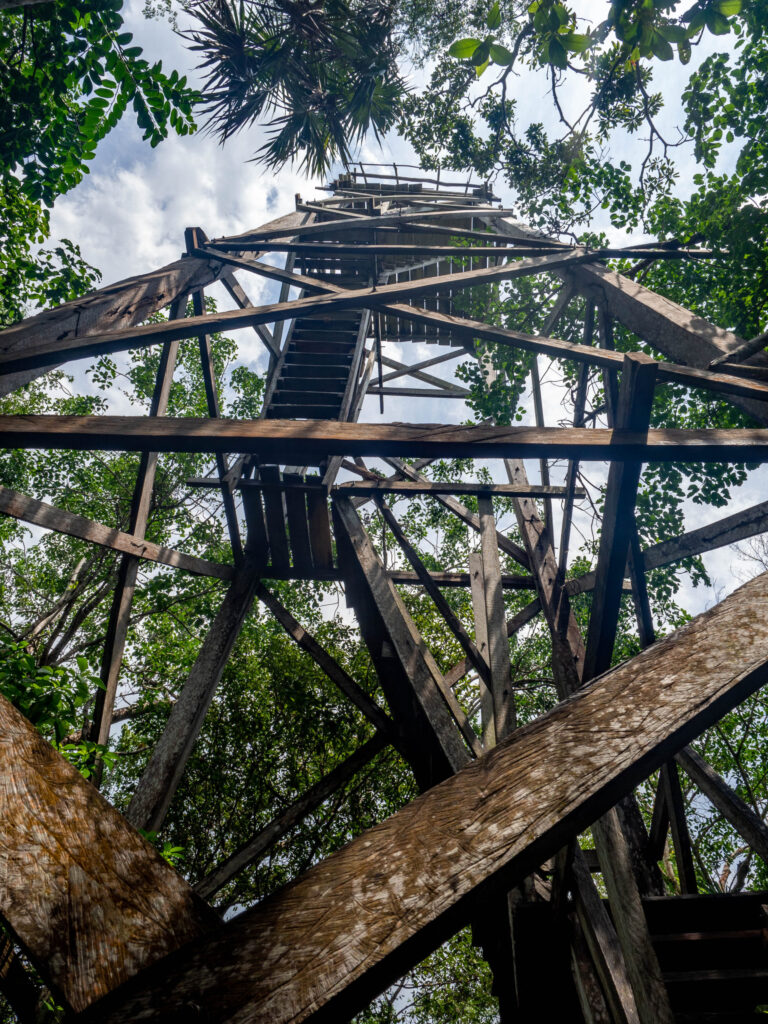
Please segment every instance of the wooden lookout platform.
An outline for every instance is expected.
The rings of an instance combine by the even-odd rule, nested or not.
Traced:
[[[128,532],[84,518],[8,487],[0,488],[0,512],[117,551],[121,560],[90,739],[104,744],[110,735],[138,568],[143,559],[227,581],[226,595],[124,816],[54,751],[10,704],[0,699],[0,914],[15,942],[68,1012],[68,1020],[91,1024],[223,1022],[274,1024],[347,1020],[459,929],[469,925],[494,974],[501,1020],[637,1024],[758,1021],[768,1000],[768,893],[715,895],[698,892],[681,791],[682,770],[759,857],[768,862],[768,827],[688,744],[768,681],[768,574],[757,577],[669,637],[655,639],[646,586],[646,572],[768,530],[768,503],[643,550],[633,516],[641,466],[648,461],[768,462],[768,357],[605,264],[610,257],[701,260],[709,254],[666,246],[594,251],[548,238],[514,221],[485,187],[354,171],[330,184],[326,198],[236,237],[209,239],[201,227],[189,227],[181,259],[0,331],[0,393],[6,394],[69,360],[161,345],[160,366],[149,416],[0,416],[2,447],[134,451],[142,453]],[[372,724],[371,739],[252,842],[219,865],[193,890],[140,834],[161,829],[240,629],[256,597]],[[220,888],[391,743],[412,769],[421,796],[256,906],[224,923],[211,902]],[[572,426],[545,425],[537,369],[531,373],[537,421],[532,425],[360,422],[365,399],[465,399],[468,388],[439,376],[437,368],[476,353],[477,341],[571,361],[580,368]],[[144,539],[159,452],[209,452],[214,472],[189,484],[221,492],[232,557],[217,563]],[[377,704],[282,604],[268,584],[285,579],[340,581],[379,678],[385,703]],[[267,350],[269,363],[262,415],[246,422],[221,418],[210,338],[214,332],[251,328]],[[480,549],[463,572],[433,572],[412,547],[388,500],[427,495],[477,534]],[[507,639],[538,615],[551,631],[558,704],[543,716],[517,729]],[[486,323],[466,300],[508,280],[540,274],[556,275],[562,287],[545,330],[530,334]],[[654,388],[663,381],[714,393],[749,413],[755,426],[736,430],[649,429]],[[565,580],[579,464],[610,462],[595,571]],[[417,585],[431,598],[465,655],[446,675],[441,671],[397,588]],[[198,344],[209,407],[203,419],[174,419],[166,413],[180,343]],[[504,482],[437,482],[423,471],[442,457],[496,461]],[[611,668],[622,594],[631,590],[643,652]],[[374,502],[410,568],[387,569],[358,510]],[[555,337],[556,322],[576,296],[587,299],[584,338],[578,344]],[[0,987],[22,1016],[29,981],[10,952]],[[607,399],[602,427],[584,418],[587,372],[602,374]],[[463,710],[453,687],[469,674],[476,678],[481,728]],[[443,594],[446,586],[472,589],[474,624],[462,623]],[[683,895],[665,892],[658,864],[670,836]],[[640,815],[633,790],[659,771],[652,827]],[[493,502],[512,498],[519,530],[517,540],[498,529]],[[434,346],[433,355],[398,361],[383,351],[390,341]],[[253,306],[247,287],[252,274],[274,282],[278,301]],[[653,351],[616,352],[612,324],[619,322]],[[574,593],[592,593],[591,618],[583,634],[570,606]],[[529,590],[530,604],[507,622],[503,590]],[[210,312],[204,292],[222,283],[233,307]],[[561,502],[563,529],[556,539],[541,508]],[[549,484],[548,460],[568,460],[565,485]],[[530,482],[524,460],[541,460],[541,480]],[[590,827],[595,849],[581,849],[577,837]],[[516,562],[516,572],[501,572],[500,551]]]

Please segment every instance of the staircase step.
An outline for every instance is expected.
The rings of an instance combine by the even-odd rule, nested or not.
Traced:
[[[277,383],[276,393],[280,394],[293,391],[302,392],[312,392],[324,394],[343,394],[346,382],[346,377],[331,378],[281,376]]]
[[[339,411],[339,406],[271,405],[266,414],[266,418],[295,419],[313,419],[334,420],[338,419]]]
[[[348,374],[348,366],[331,364],[309,363],[294,365],[284,365],[279,379],[293,380],[310,380],[317,384],[318,380],[335,380],[346,381]]]

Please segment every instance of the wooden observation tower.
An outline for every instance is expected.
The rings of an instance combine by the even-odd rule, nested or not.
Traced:
[[[752,346],[605,266],[611,250],[590,251],[541,236],[511,220],[487,189],[360,171],[338,178],[322,203],[297,202],[295,212],[239,236],[212,240],[190,227],[181,260],[26,320],[0,333],[0,393],[6,393],[68,360],[160,344],[162,355],[150,416],[0,417],[1,446],[140,451],[130,532],[88,520],[7,488],[0,488],[0,512],[119,551],[120,563],[91,738],[103,743],[109,735],[138,564],[144,559],[229,581],[228,591],[124,818],[4,700],[0,700],[0,916],[73,1020],[89,1024],[344,1021],[459,929],[469,924],[493,971],[502,1021],[671,1022],[760,1020],[755,1008],[768,1002],[765,894],[711,896],[698,894],[677,769],[682,769],[759,856],[768,860],[768,828],[687,744],[768,681],[768,574],[756,578],[668,638],[654,640],[645,572],[768,529],[766,504],[643,551],[632,515],[642,462],[665,461],[768,461],[768,381],[765,339]],[[192,890],[138,833],[161,828],[242,623],[258,597],[375,728],[372,739],[271,825]],[[300,816],[309,812],[390,743],[410,765],[422,796],[246,913],[223,923],[207,900]],[[580,368],[572,428],[543,425],[537,372],[533,372],[536,426],[360,423],[364,396],[463,397],[466,391],[429,371],[459,356],[474,355],[476,340],[572,361]],[[216,457],[216,474],[197,483],[221,489],[232,549],[230,564],[213,563],[143,539],[158,452],[200,451]],[[386,705],[375,703],[273,596],[270,579],[340,580],[378,674]],[[270,354],[262,417],[246,422],[221,418],[209,338],[214,331],[253,328]],[[430,573],[387,504],[392,496],[431,495],[480,536],[466,573]],[[557,275],[563,287],[543,333],[527,334],[468,318],[457,299],[477,288],[540,273]],[[559,704],[543,717],[516,729],[508,637],[539,615],[551,630]],[[711,391],[752,414],[755,429],[682,431],[649,428],[651,401],[658,381]],[[566,583],[565,570],[579,465],[611,463],[595,572]],[[447,675],[441,672],[397,590],[418,584],[433,601],[466,655]],[[192,420],[165,416],[178,345],[199,340],[209,416]],[[495,460],[506,483],[440,483],[422,473],[431,459]],[[375,501],[411,567],[406,573],[386,570],[357,510]],[[610,670],[622,592],[631,588],[643,653]],[[575,295],[587,299],[584,342],[571,344],[552,336],[558,318]],[[584,405],[589,370],[604,375],[607,427],[587,421]],[[684,896],[664,896],[658,862],[670,831]],[[476,674],[483,728],[470,722],[452,688],[469,673]],[[381,351],[388,340],[434,344],[434,357],[404,364]],[[660,768],[652,828],[646,830],[632,790]],[[251,273],[281,282],[279,302],[254,307],[246,292]],[[472,587],[474,627],[461,623],[444,596],[444,586]],[[493,502],[513,497],[522,546],[497,530]],[[622,323],[660,357],[614,351],[611,324]],[[515,619],[505,621],[503,587],[530,587],[532,600]],[[703,254],[661,246],[621,251],[642,259],[700,258]],[[568,601],[586,589],[593,592],[591,620],[583,636]],[[222,282],[236,308],[206,313],[204,289]],[[562,502],[562,534],[554,540],[538,503]],[[565,486],[548,486],[547,459],[569,460]],[[25,986],[11,962],[0,980],[21,1004]],[[541,459],[542,478],[530,484],[523,459]],[[501,573],[499,550],[519,563],[519,576]],[[576,837],[591,825],[596,849],[582,851]],[[166,307],[171,318],[148,323],[150,315]]]

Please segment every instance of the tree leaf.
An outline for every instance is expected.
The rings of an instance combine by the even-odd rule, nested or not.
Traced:
[[[550,39],[546,48],[546,53],[548,62],[556,67],[563,69],[567,68],[567,52],[561,42],[557,37],[553,36]]]
[[[670,43],[657,32],[653,36],[651,42],[651,49],[654,55],[659,59],[663,61],[668,61],[674,59],[674,52]]]
[[[451,56],[458,59],[466,59],[471,58],[481,41],[474,38],[469,37],[460,40],[456,40],[449,48],[448,53]]]
[[[564,42],[569,52],[582,53],[589,49],[592,43],[591,37],[586,34],[580,34],[571,32],[564,36]]]
[[[515,60],[513,53],[504,46],[493,42],[489,47],[490,56],[494,63],[500,66],[511,66]]]
[[[486,23],[489,30],[495,30],[500,26],[501,20],[501,16],[499,0],[496,0],[488,14]]]
[[[471,57],[471,61],[476,67],[480,65],[487,64],[490,54],[490,43],[487,41],[482,41],[475,49]]]
[[[716,4],[717,9],[723,16],[731,16],[739,14],[742,9],[742,4],[741,0],[719,0]]]

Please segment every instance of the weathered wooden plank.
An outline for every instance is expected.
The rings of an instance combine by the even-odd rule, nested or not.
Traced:
[[[172,708],[168,722],[140,779],[126,813],[127,819],[138,828],[156,832],[160,828],[189,758],[229,656],[251,606],[258,580],[254,563],[249,556],[237,572],[207,635],[183,688]]]
[[[300,234],[302,240],[318,236],[322,237],[339,231],[358,230],[362,228],[371,228],[377,230],[383,227],[407,225],[412,228],[414,221],[423,222],[473,218],[479,214],[476,207],[425,212],[379,214],[371,216],[359,215],[351,211],[337,210],[329,211],[315,205],[299,204],[309,211],[315,213],[332,213],[335,217],[329,220],[302,227],[301,231],[290,230],[289,226],[259,229],[228,238],[230,242],[250,240],[257,241],[287,237]],[[491,207],[487,207],[481,211],[484,216],[491,218],[499,218],[510,212]],[[455,233],[461,233],[462,228],[456,228]]]
[[[63,360],[119,351],[207,333],[291,319],[312,312],[327,314],[352,309],[375,308],[406,298],[415,298],[437,292],[444,286],[454,290],[544,272],[563,266],[576,257],[569,251],[558,254],[410,282],[400,282],[338,292],[324,285],[324,290],[330,293],[243,310],[239,309],[189,317],[179,324],[166,323],[150,324],[84,336],[67,334],[60,336],[26,334],[26,344],[19,346],[16,337],[0,331],[0,374],[14,374],[19,371],[40,366],[50,366]],[[739,380],[739,387],[762,386]]]
[[[271,821],[254,836],[195,885],[195,893],[206,899],[210,899],[233,878],[256,861],[270,848],[378,755],[388,744],[387,736],[382,733],[377,733],[361,747],[319,780]]]
[[[426,590],[451,631],[479,674],[490,684],[491,679],[488,665],[476,647],[462,623],[440,591],[414,547],[410,543],[393,513],[385,503],[379,499],[376,505],[401,548],[414,569],[419,580]],[[461,730],[467,744],[477,757],[483,753],[483,745],[454,696],[451,688],[447,686],[441,676],[438,682],[454,717]]]
[[[287,486],[284,492],[290,544],[294,567],[309,571],[311,567],[311,551],[308,524],[308,516],[305,493],[290,485],[303,486],[303,478],[298,474],[291,474],[285,471],[282,478]]]
[[[131,611],[140,562],[136,556],[124,554],[120,561],[117,580],[110,609],[100,671],[102,686],[95,694],[89,739],[103,746],[108,742],[117,688],[129,627]],[[144,537],[148,520],[158,458],[156,452],[143,452],[140,457],[130,514],[129,532],[139,539]],[[153,416],[165,416],[178,354],[179,341],[165,343],[162,349],[149,414]],[[171,304],[169,319],[177,319],[184,312],[187,296],[183,295]],[[92,776],[93,784],[100,786],[103,769],[103,760],[97,759]]]
[[[542,254],[542,246],[511,245],[495,244],[494,235],[488,235],[489,244],[484,246],[426,245],[362,242],[356,245],[334,242],[257,241],[253,242],[220,240],[209,241],[203,249],[212,256],[218,251],[223,253],[236,252],[262,251],[289,252],[305,256],[343,256],[361,258],[372,256],[408,256],[425,259],[442,259],[454,257],[458,260],[473,258],[504,257],[519,258]],[[715,255],[709,251],[700,249],[668,250],[661,249],[645,250],[630,246],[625,248],[607,247],[591,250],[593,260],[622,257],[643,257],[657,259],[683,259],[687,258],[708,259]],[[457,228],[454,233],[461,235],[463,229]]]
[[[431,571],[429,575],[431,581],[439,586],[468,587],[472,585],[472,573]],[[500,576],[502,589],[535,589],[534,577],[503,573]],[[393,582],[405,585],[419,583],[419,576],[414,572],[394,569],[389,571],[389,575]]]
[[[328,505],[325,492],[320,494],[309,491],[307,495],[307,502],[309,534],[314,569],[325,570],[333,569],[333,554]]]
[[[499,746],[305,874],[302,878],[222,928],[219,934],[187,947],[98,1005],[83,1021],[115,1024],[167,1019],[174,1009],[193,1001],[214,1021],[236,1020],[241,1024],[300,1022],[322,1009],[328,1020],[348,1017],[471,916],[475,899],[496,885],[509,886],[547,858],[713,721],[768,680],[768,574],[764,574],[622,666],[615,668],[537,720],[516,731]]]
[[[277,489],[280,481],[280,468],[275,465],[262,465],[260,469],[260,475],[267,483],[273,485],[263,494],[267,533],[270,555],[270,563],[278,571],[287,570],[290,563],[288,540],[286,530],[286,517],[282,491]]]
[[[538,598],[527,605],[511,619],[507,620],[506,625],[507,636],[512,636],[535,618],[541,610],[541,605]],[[470,672],[472,668],[471,662],[466,658],[455,664],[445,675],[445,680],[448,685],[453,686],[462,678]],[[478,637],[478,647],[483,650]]]
[[[469,573],[471,584],[471,597],[473,609],[476,648],[486,663],[487,671],[478,673],[478,684],[480,695],[480,707],[483,745],[489,750],[496,745],[496,736],[493,701],[493,697],[490,687],[490,674],[487,612],[485,600],[485,586],[482,555],[480,551],[469,554]],[[458,667],[454,665],[445,678],[448,685],[454,685],[461,676],[454,677]],[[465,657],[466,671],[470,671],[475,667],[472,659]]]
[[[344,575],[348,600],[356,610],[363,637],[370,651],[386,698],[397,726],[404,737],[409,760],[419,785],[424,788],[453,773],[466,764],[470,756],[465,746],[446,697],[447,687],[433,657],[385,570],[349,499],[337,498],[333,504],[335,530],[340,565]]]
[[[376,385],[370,385],[367,390],[367,394],[375,396],[388,397],[431,398],[465,400],[470,393],[467,389],[444,386],[440,388],[423,388],[425,389],[402,387],[380,387]]]
[[[201,575],[230,580],[235,572],[232,566],[213,562],[158,545],[154,543],[24,495],[10,488],[0,486],[0,512],[21,520],[127,554]]]
[[[476,338],[528,351],[532,351],[555,358],[568,359],[606,369],[621,369],[622,354],[584,345],[571,343],[555,338],[532,335],[504,328],[491,326],[482,322],[422,309],[394,301],[385,307],[387,314],[437,328],[466,341]],[[768,384],[698,367],[661,361],[658,365],[659,380],[679,383],[689,387],[698,387],[738,399],[738,403],[747,408],[742,400],[750,400],[750,409],[754,409],[759,422],[766,422],[765,407],[760,408],[768,399]]]
[[[651,939],[633,869],[627,841],[621,829],[616,808],[611,808],[591,825],[598,857],[625,963],[627,976],[631,985],[639,1018],[642,1024],[675,1024],[675,1018],[671,1008],[662,973]]]
[[[697,894],[698,890],[690,836],[685,815],[685,806],[676,761],[671,761],[662,766],[660,773],[660,784],[663,788],[664,796],[675,854],[681,893],[685,895]]]
[[[364,424],[322,420],[257,420],[253,421],[107,416],[0,416],[0,430],[5,448],[30,448],[215,452],[219,451],[257,453],[266,459],[285,460],[303,455],[317,463],[329,455],[376,456],[427,456],[437,458],[536,458],[545,453],[549,458],[579,458],[586,461],[768,461],[768,429],[754,428],[681,430],[677,429],[652,429],[646,433],[625,430],[518,426],[460,426],[440,424]]]
[[[0,696],[0,906],[3,917],[56,993],[74,1010],[81,1010],[149,964],[215,925],[218,917],[194,894],[185,882],[95,789],[42,738],[24,717]]]
[[[525,544],[526,554],[536,583],[540,606],[543,611],[552,637],[553,647],[553,672],[561,699],[579,687],[584,664],[584,643],[559,575],[550,533],[540,517],[535,502],[529,499],[517,499],[514,504],[516,520]],[[515,459],[504,461],[510,483],[521,486],[529,484],[523,460]]]
[[[602,990],[610,1008],[612,1024],[641,1024],[634,995],[614,925],[596,888],[584,855],[580,849],[575,849],[571,866],[572,887],[576,910],[594,967],[600,979]]]

